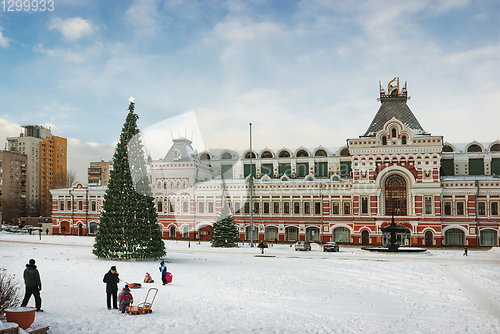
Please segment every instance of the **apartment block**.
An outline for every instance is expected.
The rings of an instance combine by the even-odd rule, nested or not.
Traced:
[[[27,180],[26,176],[27,170],[27,156],[24,154],[16,152],[4,151],[0,151],[0,212],[2,212],[2,220],[9,223],[11,220],[24,214],[26,209],[26,188]]]

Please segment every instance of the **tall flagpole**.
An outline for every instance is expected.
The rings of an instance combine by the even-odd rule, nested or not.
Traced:
[[[249,178],[250,194],[250,247],[253,247],[253,243],[254,239],[253,234],[254,233],[253,226],[253,173],[252,168],[253,170],[252,161],[252,157],[253,153],[252,148],[252,133],[251,131],[252,123],[249,123],[250,129],[250,174]]]

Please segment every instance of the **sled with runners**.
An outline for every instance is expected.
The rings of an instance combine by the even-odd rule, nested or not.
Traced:
[[[144,314],[153,312],[152,311],[152,306],[156,296],[158,289],[156,288],[150,288],[148,291],[144,302],[139,303],[137,306],[130,306],[127,311],[128,314],[133,315]],[[150,295],[151,292],[151,297]]]

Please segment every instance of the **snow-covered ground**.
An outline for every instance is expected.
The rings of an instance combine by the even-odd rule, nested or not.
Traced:
[[[98,259],[91,252],[94,239],[90,237],[52,236],[23,235],[0,232],[0,268],[4,268],[22,284],[22,273],[29,259],[34,258],[40,272],[43,286],[41,293],[44,312],[36,314],[35,325],[50,325],[51,333],[368,333],[500,333],[500,249],[482,250],[470,249],[468,257],[462,256],[462,249],[434,249],[418,254],[393,254],[369,253],[354,246],[344,246],[339,253],[324,253],[315,243],[311,252],[296,252],[288,245],[276,245],[265,250],[265,257],[260,256],[260,250],[246,245],[236,249],[212,249],[208,243],[191,242],[191,248],[186,241],[166,241],[168,268],[174,275],[172,285],[162,286],[157,261],[115,261]],[[149,287],[157,287],[159,291],[153,306],[153,313],[134,316],[122,314],[106,308],[105,284],[101,281],[111,265],[116,265],[121,279],[128,282],[142,282],[146,272],[151,273],[155,282],[133,290],[134,305],[144,300]],[[33,297],[27,306],[34,306]]]

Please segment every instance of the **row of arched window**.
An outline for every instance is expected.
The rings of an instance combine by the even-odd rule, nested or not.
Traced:
[[[329,155],[328,150],[320,148],[322,149],[317,149],[312,155],[307,149],[300,149],[294,154],[287,149],[282,149],[276,154],[270,150],[265,149],[260,153],[260,157],[254,150],[252,153],[252,159],[256,159],[258,158],[263,159],[286,158],[291,158],[293,157],[298,158],[321,157],[328,157]],[[233,159],[238,158],[230,152],[226,152],[221,155],[220,159],[223,160],[229,159]],[[200,160],[211,160],[212,158],[210,154],[205,152],[200,155]],[[345,157],[350,156],[347,146],[340,151],[339,155]],[[246,151],[244,155],[243,159],[250,159],[250,151]]]
[[[186,180],[182,181],[172,181],[174,180],[168,181],[161,181],[161,180],[157,182],[157,189],[187,189],[188,187],[188,183]]]
[[[468,144],[465,150],[468,153],[484,153],[485,149],[482,144],[473,142],[473,143]],[[491,143],[488,149],[489,152],[500,152],[500,142],[493,142],[495,143]],[[445,144],[443,147],[442,152],[452,153],[457,151],[456,150],[454,146],[450,144]]]

